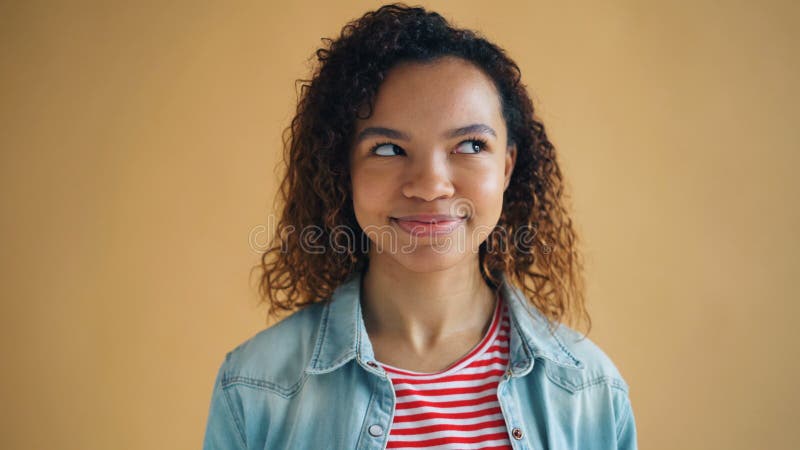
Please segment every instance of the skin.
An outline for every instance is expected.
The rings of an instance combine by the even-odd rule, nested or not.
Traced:
[[[447,56],[428,63],[402,63],[391,70],[377,92],[372,117],[358,122],[350,156],[351,178],[356,219],[371,239],[369,268],[364,278],[361,298],[365,325],[377,359],[383,363],[418,372],[437,372],[445,369],[476,346],[487,332],[496,303],[495,296],[480,274],[478,248],[498,222],[502,210],[503,194],[508,185],[516,157],[516,147],[509,146],[498,93],[490,78],[472,63],[456,57]],[[414,214],[442,212],[468,216],[454,232],[445,236],[413,236],[402,229],[393,218]],[[447,132],[475,124],[485,124],[493,130],[454,136]],[[363,130],[377,127],[401,131],[406,136],[369,134],[358,140]],[[487,145],[477,152],[475,137],[485,139]],[[387,142],[394,144],[380,146],[372,153],[373,146]]]

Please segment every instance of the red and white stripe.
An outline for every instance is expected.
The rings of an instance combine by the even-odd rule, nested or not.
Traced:
[[[490,327],[483,339],[474,349],[444,371],[432,374],[414,372],[382,364],[392,381],[397,399],[394,417],[386,449],[415,449],[419,448],[505,450],[511,449],[508,433],[497,398],[497,386],[507,367],[509,322],[506,306],[500,295],[498,300]]]

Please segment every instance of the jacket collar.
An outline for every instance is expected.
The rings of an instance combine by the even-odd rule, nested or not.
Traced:
[[[366,331],[362,314],[360,299],[363,269],[352,273],[342,284],[337,287],[324,307],[320,320],[313,354],[305,370],[311,374],[319,374],[333,371],[354,358],[367,370],[382,376],[383,371],[374,361],[374,352]],[[509,368],[515,376],[525,375],[532,369],[535,358],[543,358],[561,366],[578,369],[582,369],[584,364],[569,352],[557,334],[549,329],[546,320],[534,306],[530,305],[519,289],[508,282],[507,277],[502,275],[501,294],[509,306],[511,325],[511,334],[509,340]]]

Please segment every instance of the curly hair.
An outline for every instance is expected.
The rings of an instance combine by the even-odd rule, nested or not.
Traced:
[[[577,235],[569,217],[563,180],[555,152],[521,79],[520,69],[504,50],[471,30],[455,28],[439,14],[399,3],[382,6],[345,25],[337,39],[323,38],[324,47],[315,51],[317,61],[311,79],[301,81],[296,113],[283,135],[285,173],[273,204],[280,206],[280,217],[270,244],[256,267],[262,270],[259,286],[260,302],[269,304],[269,316],[294,311],[312,303],[328,301],[333,291],[355,270],[363,269],[368,263],[367,251],[349,245],[348,237],[335,231],[345,227],[364,236],[354,214],[348,156],[357,120],[370,117],[380,83],[397,63],[409,61],[427,62],[443,56],[456,56],[473,63],[493,80],[498,92],[510,143],[517,146],[517,156],[497,226],[479,248],[480,273],[493,289],[498,289],[501,273],[522,289],[529,301],[539,310],[551,326],[583,320],[591,330],[591,320],[585,305],[583,270]],[[321,245],[317,248],[347,248],[351,251],[309,251],[310,240]]]

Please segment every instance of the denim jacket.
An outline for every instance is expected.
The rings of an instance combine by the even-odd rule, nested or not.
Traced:
[[[385,448],[394,413],[395,397],[393,386],[386,372],[376,362],[363,320],[360,303],[361,271],[354,273],[336,289],[328,301],[309,305],[255,335],[227,353],[218,372],[213,389],[203,445],[203,449],[298,449],[319,450],[326,449],[361,450]],[[593,450],[637,449],[636,427],[626,383],[613,363],[599,347],[563,324],[553,333],[549,332],[544,317],[525,298],[519,289],[502,278],[501,293],[509,304],[510,326],[508,367],[497,388],[497,396],[513,449]]]

